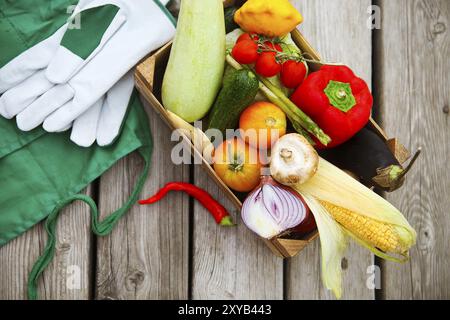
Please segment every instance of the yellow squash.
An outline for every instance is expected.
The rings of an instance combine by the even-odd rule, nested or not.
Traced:
[[[234,18],[236,23],[244,30],[247,32],[261,34],[270,37],[280,37],[285,35],[292,31],[298,25],[303,21],[303,17],[301,15],[292,5],[288,0],[248,0],[236,13]]]

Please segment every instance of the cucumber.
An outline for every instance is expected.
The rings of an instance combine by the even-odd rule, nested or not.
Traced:
[[[193,122],[202,118],[207,114],[213,104],[221,85],[225,63],[225,29],[223,4],[221,0],[182,0],[180,9],[176,34],[163,80],[161,96],[163,104],[166,108],[188,122]]]
[[[238,8],[234,6],[230,6],[232,7],[225,8],[224,14],[225,18],[225,25],[227,35],[228,33],[233,31],[238,28],[239,28],[239,25],[235,22],[234,17],[235,14],[238,9]]]
[[[219,129],[223,134],[227,129],[234,129],[237,127],[240,115],[247,106],[253,102],[259,89],[259,82],[255,75],[250,70],[233,70],[228,71],[224,78],[222,87],[211,111],[209,118],[209,128]]]

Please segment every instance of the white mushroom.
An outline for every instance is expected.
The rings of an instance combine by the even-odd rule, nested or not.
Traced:
[[[270,166],[271,174],[275,180],[285,185],[295,185],[304,183],[312,177],[317,171],[319,161],[319,157],[316,151],[306,139],[301,134],[287,134],[279,139],[272,149]]]

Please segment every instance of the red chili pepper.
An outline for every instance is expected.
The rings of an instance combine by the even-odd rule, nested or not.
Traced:
[[[209,211],[214,218],[216,222],[222,226],[235,226],[227,210],[206,191],[195,186],[191,184],[182,182],[169,182],[162,188],[153,196],[145,200],[140,200],[139,203],[141,205],[154,203],[160,200],[170,191],[181,191],[185,192],[196,199],[198,201]]]

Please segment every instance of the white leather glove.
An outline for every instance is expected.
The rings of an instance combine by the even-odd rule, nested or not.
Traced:
[[[111,144],[119,134],[123,120],[125,117],[132,92],[134,88],[134,76],[133,71],[129,71],[125,76],[108,91],[108,93],[99,100],[85,112],[74,121],[70,138],[76,144],[83,147],[89,147],[96,141],[99,146],[106,146]]]
[[[31,76],[6,92],[0,98],[0,113],[5,117],[11,118],[16,115],[18,127],[25,131],[35,128],[45,120],[44,129],[51,132],[61,131],[69,127],[74,120],[86,112],[93,105],[94,111],[87,112],[76,125],[99,114],[95,111],[101,103],[102,96],[131,68],[148,53],[170,40],[175,30],[171,20],[165,14],[160,5],[148,0],[93,0],[81,12],[79,36],[76,31],[69,30],[65,33],[55,54],[50,60],[46,69],[39,69],[49,59],[43,59],[39,64],[22,67],[26,71],[18,74],[31,74]],[[93,18],[101,10],[108,18],[108,12],[110,19],[100,36],[87,36],[90,40],[97,39],[98,43],[84,51],[77,47],[76,37],[81,41],[86,38],[85,32],[98,32],[98,21]],[[45,54],[52,50],[56,38],[62,38],[58,33],[45,46]],[[79,139],[75,133],[72,139],[87,144],[85,139]],[[0,88],[6,88],[18,80],[5,84],[0,83]],[[110,134],[102,134],[106,137],[103,141],[113,140]],[[98,125],[97,135],[102,136],[100,129],[105,127]],[[106,119],[107,112],[101,112],[102,116],[98,119]],[[125,115],[124,111],[117,111],[114,115]],[[105,120],[101,123],[118,123],[117,118],[114,122]],[[95,27],[89,28],[93,20],[97,21]],[[12,70],[17,71],[13,68],[3,68],[3,72]],[[39,70],[33,73],[26,70]],[[109,103],[105,106],[117,105]],[[83,30],[83,20],[86,26]],[[129,95],[125,100],[129,101]],[[105,97],[106,101],[112,101]],[[90,123],[96,122],[90,119]]]
[[[1,94],[19,84],[40,70],[45,69],[49,64],[55,54],[66,31],[69,24],[65,24],[49,37],[19,55],[0,69],[0,94]],[[68,17],[70,21],[76,20],[74,17],[80,12],[82,8],[93,0],[80,0],[74,9],[71,18],[68,13]],[[0,115],[2,110],[0,107]]]
[[[82,0],[76,7],[68,22],[50,37],[24,52],[0,69],[0,93],[6,92],[0,99],[0,114],[7,118],[11,118],[15,116],[41,95],[58,83],[63,83],[67,81],[75,74],[98,53],[109,39],[122,25],[127,19],[118,6],[111,4],[99,5],[98,0]]]
[[[105,45],[103,49],[72,78],[67,83],[56,86],[46,93],[46,99],[38,99],[29,107],[34,112],[28,113],[26,109],[17,119],[18,126],[25,129],[31,129],[36,126],[35,115],[46,106],[47,108],[40,118],[46,118],[43,125],[44,129],[50,132],[58,131],[69,124],[84,112],[97,101],[129,70],[147,54],[170,40],[174,34],[175,29],[171,22],[153,1],[145,0],[133,0],[122,4],[128,20]],[[71,89],[73,94],[71,99],[63,105],[54,97],[66,95]],[[49,100],[58,102],[49,104]]]

